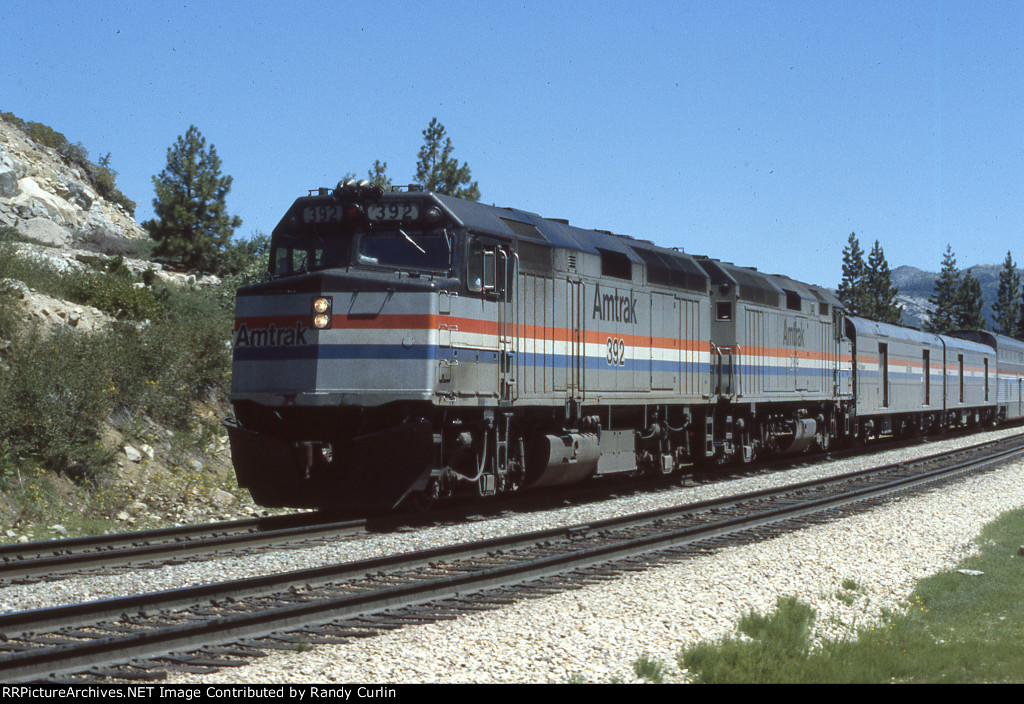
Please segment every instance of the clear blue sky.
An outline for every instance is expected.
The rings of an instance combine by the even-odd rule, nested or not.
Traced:
[[[485,202],[517,207],[585,227],[606,229],[824,285],[837,285],[847,236],[856,231],[865,252],[879,239],[890,265],[910,264],[936,271],[948,243],[962,266],[1001,262],[1009,249],[1024,262],[1024,2],[733,1],[377,3],[3,0],[0,4],[0,110],[47,124],[86,147],[94,159],[109,152],[122,192],[139,203],[138,220],[152,218],[153,176],[165,166],[167,148],[193,123],[214,146],[234,181],[227,207],[244,220],[239,235],[271,231],[292,200],[313,187],[334,185],[346,171],[361,175],[379,158],[396,184],[411,181],[424,128],[434,116],[446,126],[458,158],[469,163]]]

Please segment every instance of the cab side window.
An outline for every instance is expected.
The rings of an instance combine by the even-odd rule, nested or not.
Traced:
[[[471,292],[481,292],[486,296],[504,300],[513,274],[513,261],[508,252],[498,244],[474,238],[469,245],[467,268],[467,286]]]

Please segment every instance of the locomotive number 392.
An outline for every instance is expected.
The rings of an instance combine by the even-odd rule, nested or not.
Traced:
[[[607,346],[606,359],[608,364],[612,366],[625,366],[625,342],[622,338],[610,337],[607,340]]]

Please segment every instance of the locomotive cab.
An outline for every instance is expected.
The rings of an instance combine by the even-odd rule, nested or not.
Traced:
[[[267,280],[239,288],[236,309],[232,394],[235,416],[228,426],[239,484],[248,488],[260,504],[277,506],[392,507],[412,488],[421,487],[433,461],[432,403],[438,382],[438,317],[441,299],[465,286],[454,274],[463,261],[453,223],[432,193],[384,193],[365,184],[349,182],[332,191],[325,189],[297,200],[273,232]]]

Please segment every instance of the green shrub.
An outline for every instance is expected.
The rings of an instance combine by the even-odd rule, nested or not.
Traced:
[[[111,155],[107,154],[99,160],[97,165],[86,159],[81,164],[98,194],[108,201],[120,204],[130,214],[134,215],[136,203],[125,196],[116,186],[116,172],[109,165]]]
[[[30,138],[42,146],[48,147],[59,150],[68,144],[66,137],[61,133],[44,124],[32,121],[23,124],[23,129]]]
[[[17,329],[17,322],[13,307],[12,289],[6,286],[0,286],[0,340],[8,341]],[[17,234],[13,228],[6,226],[0,226],[0,280],[11,278],[12,268],[10,264],[15,258],[14,242]]]
[[[666,669],[663,663],[655,659],[650,658],[646,653],[639,657],[634,663],[633,669],[635,674],[641,678],[654,683],[663,683],[666,673]]]
[[[0,111],[0,117],[12,125],[20,129],[31,139],[41,146],[55,149],[68,164],[82,168],[95,190],[108,201],[120,204],[130,214],[134,215],[136,204],[115,187],[116,173],[110,166],[110,153],[100,158],[98,164],[92,162],[88,157],[88,151],[80,142],[72,143],[61,133],[42,123],[23,120],[10,113]]]
[[[11,276],[48,295],[94,306],[122,318],[92,333],[62,328],[49,332],[42,329],[24,330],[11,296],[0,293],[0,426],[3,430],[4,467],[19,467],[30,461],[54,470],[84,464],[86,474],[103,459],[98,440],[101,423],[116,409],[122,415],[146,414],[178,430],[200,430],[194,413],[196,402],[207,398],[222,399],[229,379],[232,312],[219,288],[194,290],[169,286],[139,287],[120,257],[97,257],[90,272],[62,273],[45,264],[16,257],[8,232],[0,232],[0,278]]]
[[[68,277],[66,295],[69,300],[94,307],[116,316],[139,320],[151,319],[157,316],[160,310],[160,303],[152,290],[145,287],[135,287],[131,279],[115,275],[91,274],[76,274]]]
[[[110,380],[110,369],[117,361],[108,358],[101,340],[97,335],[60,329],[46,333],[38,329],[29,329],[14,338],[4,356],[5,370],[0,376],[0,423],[14,452],[24,458],[31,456],[40,458],[43,464],[52,469],[62,470],[74,463],[94,464],[100,460],[99,424],[111,411],[115,392]]]
[[[737,631],[746,638],[727,638],[718,643],[704,643],[678,653],[678,664],[694,673],[697,681],[707,683],[767,683],[791,681],[792,669],[803,664],[809,652],[809,637],[817,612],[810,606],[793,598],[779,597],[774,613],[763,615],[752,611],[741,616]]]
[[[188,428],[194,425],[194,404],[208,395],[221,396],[228,386],[231,361],[229,343],[233,318],[218,304],[216,292],[168,288],[163,290],[161,314],[146,326],[126,323],[114,325],[106,332],[110,355],[122,361],[112,372],[112,380],[118,390],[117,405],[130,413],[141,410],[157,420],[179,428]]]

